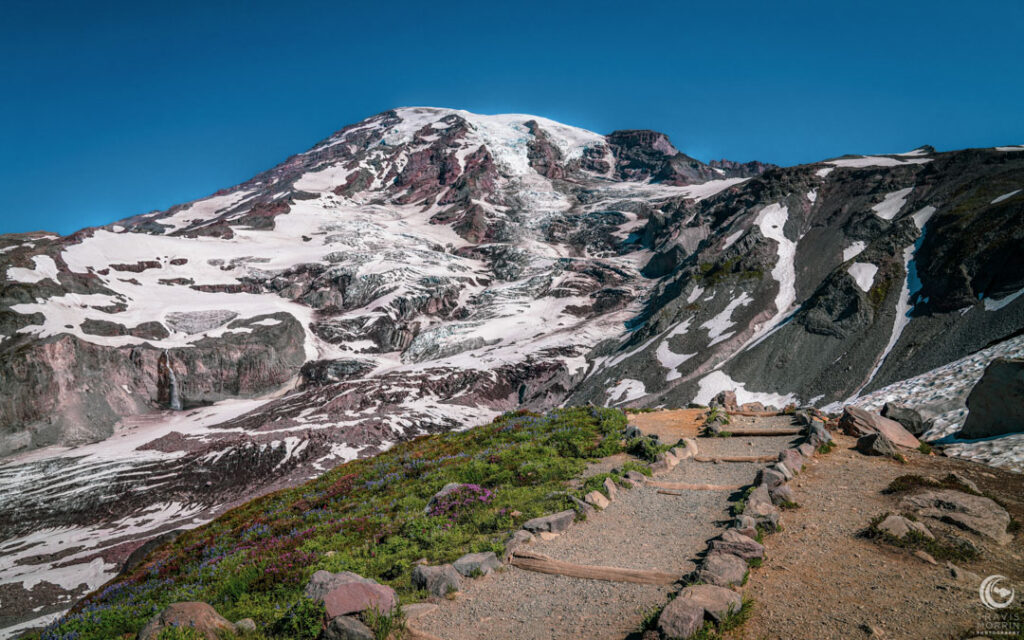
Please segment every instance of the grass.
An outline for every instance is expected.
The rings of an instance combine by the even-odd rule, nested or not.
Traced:
[[[501,555],[509,534],[527,519],[574,507],[565,485],[581,476],[589,461],[620,452],[626,417],[618,410],[587,407],[555,410],[545,415],[522,412],[508,413],[483,426],[461,432],[426,436],[400,444],[375,457],[349,462],[304,485],[270,494],[245,504],[159,548],[138,568],[80,602],[68,615],[32,637],[44,640],[107,640],[136,634],[156,613],[175,601],[205,601],[230,620],[253,618],[261,632],[254,638],[311,640],[319,634],[323,616],[322,606],[303,597],[302,590],[314,571],[352,571],[395,588],[402,603],[420,601],[426,594],[411,587],[411,572],[417,559],[446,564],[469,552],[493,551]],[[425,512],[429,499],[449,481],[474,485],[464,501],[453,501]],[[378,626],[399,625],[399,621],[378,619]]]
[[[930,539],[918,531],[912,530],[901,539],[887,532],[881,531],[877,526],[891,514],[887,512],[872,519],[867,529],[861,533],[864,537],[888,544],[892,546],[912,550],[924,550],[937,560],[971,561],[977,558],[979,554],[978,550],[972,545],[960,542],[951,541],[947,542],[939,539]]]
[[[829,454],[834,450],[836,445],[834,441],[830,441],[820,445],[817,449],[817,453],[822,454]]]
[[[400,608],[396,608],[392,613],[382,612],[374,608],[362,612],[360,616],[363,622],[374,634],[375,640],[405,640],[408,634],[407,622],[404,614]]]
[[[789,500],[783,500],[777,505],[780,509],[785,510],[794,510],[800,508],[800,504]]]
[[[919,452],[925,455],[929,455],[933,452],[933,447],[929,444],[925,442],[921,442],[918,447]]]

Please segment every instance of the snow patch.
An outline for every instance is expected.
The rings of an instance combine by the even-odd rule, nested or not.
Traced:
[[[996,204],[1000,202],[1004,201],[1014,196],[1019,193],[1021,193],[1022,189],[1018,189],[999,196],[992,200],[990,204]]]
[[[617,385],[606,390],[609,401],[614,404],[621,404],[644,396],[646,392],[644,383],[638,380],[630,379],[624,379],[619,381]]]
[[[873,206],[872,209],[879,218],[886,220],[891,220],[897,215],[904,205],[907,197],[913,189],[913,186],[886,194],[881,202]]]
[[[864,292],[868,292],[873,284],[874,278],[878,270],[877,265],[865,262],[855,262],[848,269],[848,273],[853,277],[858,287]]]
[[[734,299],[719,313],[699,326],[707,330],[710,340],[708,348],[731,337],[735,333],[727,331],[736,324],[731,319],[732,314],[738,307],[747,305],[754,300],[746,292],[742,292],[740,296]]]
[[[751,402],[758,402],[768,406],[774,406],[778,408],[783,408],[790,404],[799,404],[798,400],[793,393],[783,395],[769,392],[755,392],[746,390],[745,383],[735,381],[723,371],[713,371],[699,380],[698,384],[699,388],[693,402],[707,406],[720,391],[734,390],[738,404],[743,404]]]
[[[48,279],[57,282],[57,267],[55,262],[50,256],[44,255],[33,256],[34,268],[30,269],[18,267],[12,267],[7,270],[7,275],[8,279],[16,282],[27,283],[36,283]]]
[[[864,251],[867,245],[865,241],[855,241],[843,250],[843,263],[855,257]]]

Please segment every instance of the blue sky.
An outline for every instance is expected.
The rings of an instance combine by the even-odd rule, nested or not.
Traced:
[[[700,159],[760,160],[789,165],[849,153],[895,152],[930,143],[940,149],[1024,143],[1024,2],[1008,1],[664,2],[364,2],[59,2],[7,0],[0,26],[0,233],[44,229],[64,233],[190,200],[238,183],[323,139],[344,125],[399,105],[447,106],[485,113],[528,112],[605,133],[618,128],[650,128],[667,132],[679,148]]]

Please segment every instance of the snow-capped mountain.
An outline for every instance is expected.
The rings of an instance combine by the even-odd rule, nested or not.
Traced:
[[[482,116],[449,109],[407,108],[386,112],[351,126],[245,183],[197,201],[63,237],[43,233],[0,236],[0,455],[8,456],[0,470],[0,588],[19,583],[17,598],[48,607],[106,580],[141,537],[195,523],[246,497],[292,483],[401,439],[482,422],[505,410],[582,403],[654,406],[706,402],[721,390],[735,389],[741,401],[828,405],[945,364],[1013,335],[1024,326],[1024,224],[1024,147],[846,157],[796,167],[696,161],[654,131],[620,131],[604,136],[529,115]]]

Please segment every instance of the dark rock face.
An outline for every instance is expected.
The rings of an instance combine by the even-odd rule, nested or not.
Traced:
[[[882,416],[900,423],[907,431],[916,436],[921,435],[926,429],[925,420],[918,411],[910,407],[894,403],[886,403],[881,412]]]
[[[970,411],[963,428],[956,436],[966,439],[983,438],[1024,431],[1024,360],[1000,359],[995,360],[987,367],[983,376],[972,390],[967,400],[967,405]]]

